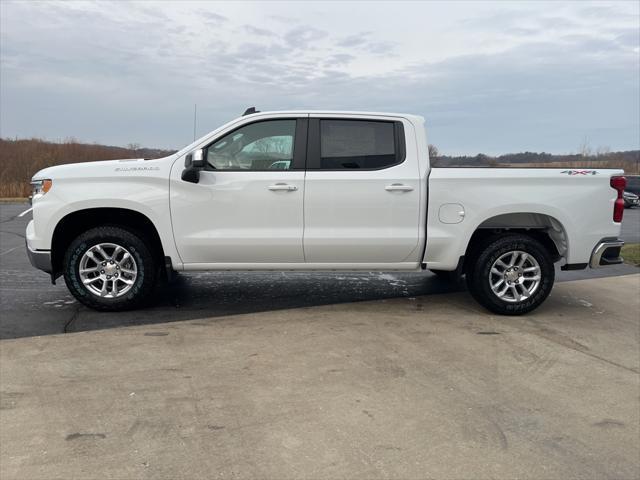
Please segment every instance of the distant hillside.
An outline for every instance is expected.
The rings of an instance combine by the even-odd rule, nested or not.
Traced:
[[[130,158],[158,158],[169,155],[175,151],[145,148],[141,148],[137,145],[130,145],[126,148],[122,147],[80,143],[74,140],[69,140],[62,142],[53,142],[37,139],[0,139],[0,197],[27,197],[30,193],[29,181],[36,172],[45,167],[67,163]]]
[[[640,174],[640,150],[613,152],[562,155],[555,155],[544,152],[540,153],[528,152],[507,154],[494,157],[482,154],[474,156],[455,156],[439,155],[435,147],[430,146],[431,164],[437,167],[507,167],[525,168],[529,167],[552,168],[620,168],[629,174]]]

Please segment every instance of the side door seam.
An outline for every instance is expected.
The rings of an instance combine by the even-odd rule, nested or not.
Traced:
[[[306,152],[304,165],[303,186],[302,211],[302,244],[303,262],[307,263],[305,248],[306,215],[306,206],[307,184],[306,178],[307,174],[307,164],[309,157],[309,147],[308,143],[310,126],[310,114],[306,114],[307,122],[306,134],[305,143],[305,152]]]

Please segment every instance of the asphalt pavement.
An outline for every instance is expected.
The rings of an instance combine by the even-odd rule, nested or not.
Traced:
[[[106,479],[428,479],[640,479],[640,336],[640,274],[558,284],[545,304],[527,316],[506,318],[489,314],[464,292],[341,304],[210,318],[189,321],[59,335],[2,340],[0,351],[0,476],[3,480]]]
[[[640,207],[633,207],[635,208],[625,209],[622,226],[621,239],[628,243],[640,243]]]
[[[428,272],[409,273],[385,272],[296,273],[288,272],[221,272],[181,273],[175,282],[161,293],[155,306],[140,310],[116,313],[102,313],[91,310],[77,303],[67,290],[62,279],[52,286],[48,275],[32,268],[25,253],[24,230],[31,216],[17,217],[21,212],[28,208],[28,204],[0,204],[0,339],[55,334],[136,325],[141,325],[292,308],[404,297],[408,298],[462,290],[460,286],[444,282]],[[628,264],[600,269],[557,273],[557,280],[562,281],[638,273],[638,269]],[[640,242],[640,209],[626,210],[622,237],[628,242]]]

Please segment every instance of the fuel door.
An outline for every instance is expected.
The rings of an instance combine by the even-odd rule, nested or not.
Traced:
[[[440,206],[439,213],[439,219],[441,223],[448,224],[456,224],[462,222],[465,216],[465,212],[464,208],[461,204],[453,203],[448,203]]]

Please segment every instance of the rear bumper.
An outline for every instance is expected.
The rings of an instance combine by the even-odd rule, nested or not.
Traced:
[[[51,273],[52,269],[51,258],[51,251],[44,251],[32,250],[27,243],[26,248],[27,254],[31,264],[36,268],[46,272],[47,273]]]
[[[599,268],[604,266],[620,264],[623,263],[623,259],[620,255],[620,251],[625,242],[615,238],[607,238],[601,240],[595,247],[591,255],[589,264],[591,268]]]

